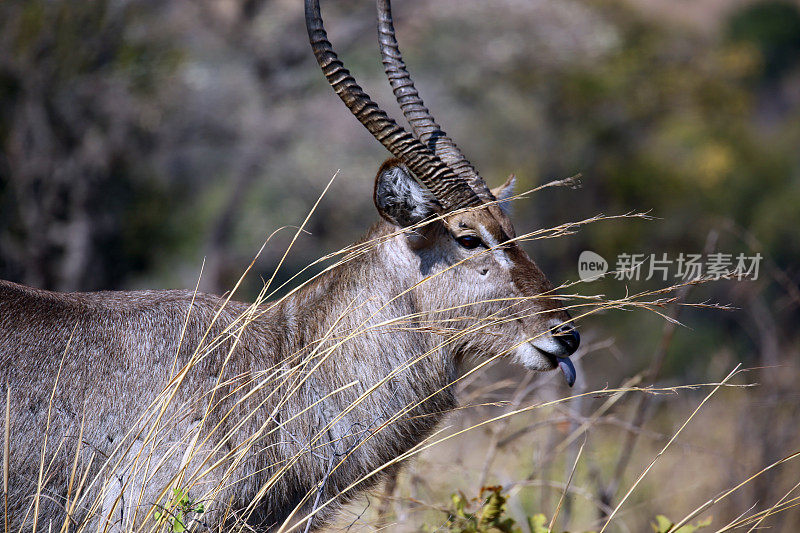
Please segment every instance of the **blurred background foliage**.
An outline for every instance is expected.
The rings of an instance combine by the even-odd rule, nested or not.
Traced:
[[[528,249],[556,284],[576,279],[579,252],[592,249],[613,264],[619,253],[702,253],[711,243],[717,251],[764,256],[758,281],[721,281],[695,288],[688,299],[732,304],[734,311],[685,310],[679,319],[688,325],[668,337],[662,369],[648,366],[665,336],[663,318],[642,312],[601,314],[582,321],[587,356],[581,360],[584,389],[600,388],[641,372],[664,384],[717,380],[737,362],[763,369],[759,391],[729,393],[730,410],[715,414],[719,429],[711,431],[727,461],[697,489],[701,495],[779,458],[798,445],[796,426],[800,251],[800,5],[791,1],[547,0],[409,0],[396,2],[395,19],[405,56],[429,108],[493,186],[515,172],[523,191],[550,180],[583,173],[581,189],[547,189],[515,204],[515,221],[519,233],[603,214],[646,212],[656,220],[619,220],[590,224],[571,237],[532,242]],[[0,278],[55,290],[193,288],[205,258],[201,288],[220,293],[231,288],[269,234],[281,227],[299,224],[337,168],[340,173],[277,277],[282,282],[317,257],[354,241],[376,217],[371,201],[372,176],[386,153],[353,119],[325,83],[308,49],[300,0],[6,0],[0,3]],[[372,2],[345,0],[324,5],[331,38],[368,92],[399,116],[377,56]],[[293,230],[279,232],[258,260],[239,297],[251,298],[274,269]],[[615,446],[611,439],[586,477],[597,489],[597,499],[611,504],[617,487],[595,481],[614,466]],[[616,297],[660,284],[609,279],[575,287],[576,292]],[[734,517],[755,501],[767,502],[782,490],[775,473],[722,513]],[[671,428],[670,403],[654,399],[647,420]],[[798,516],[787,512],[787,528],[798,530]],[[620,419],[635,407],[621,401]]]

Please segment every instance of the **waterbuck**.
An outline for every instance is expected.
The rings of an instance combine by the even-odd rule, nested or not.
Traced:
[[[9,397],[10,477],[3,512],[11,530],[32,526],[57,531],[117,531],[191,528],[317,529],[329,521],[337,507],[381,478],[381,467],[408,452],[425,439],[456,402],[451,386],[466,362],[504,355],[533,371],[560,368],[571,386],[576,373],[569,359],[580,339],[546,277],[519,246],[505,207],[513,182],[491,191],[424,106],[398,51],[388,0],[378,0],[379,41],[386,72],[413,134],[398,125],[365,94],[335,55],[324,29],[317,0],[305,0],[306,23],[313,51],[329,83],[356,117],[394,156],[379,167],[374,186],[374,202],[381,218],[340,262],[280,300],[250,305],[190,291],[105,292],[60,294],[0,281],[0,362]]]

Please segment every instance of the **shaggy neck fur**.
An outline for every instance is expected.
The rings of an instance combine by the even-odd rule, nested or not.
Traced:
[[[246,304],[230,301],[220,313],[221,298],[184,291],[158,291],[57,294],[0,281],[0,361],[11,392],[11,482],[9,500],[12,529],[30,523],[44,431],[49,426],[47,464],[53,464],[39,500],[39,525],[64,522],[68,488],[70,469],[77,455],[79,474],[88,469],[87,480],[71,518],[72,525],[106,523],[116,532],[153,520],[152,508],[167,505],[174,486],[205,505],[204,524],[220,524],[223,516],[245,518],[257,530],[268,531],[291,516],[296,506],[295,521],[322,504],[328,504],[314,519],[314,529],[323,526],[337,507],[381,478],[374,475],[342,495],[343,490],[422,441],[456,403],[450,385],[456,373],[455,358],[438,345],[445,339],[429,327],[436,304],[437,295],[426,286],[404,292],[436,269],[437,260],[411,251],[403,235],[387,240],[276,304],[266,304],[242,327]],[[362,242],[387,236],[395,228],[381,221]]]
[[[268,321],[285,323],[285,354],[293,358],[280,363],[285,372],[293,377],[285,381],[300,383],[293,393],[285,395],[286,406],[280,412],[298,412],[314,403],[314,408],[280,427],[281,455],[297,454],[298,444],[315,440],[315,452],[302,452],[292,472],[279,483],[285,498],[270,498],[260,510],[257,522],[265,523],[280,520],[323,479],[328,478],[320,492],[320,502],[326,502],[348,486],[419,443],[434,429],[446,412],[455,407],[455,398],[449,386],[456,374],[454,356],[439,346],[445,338],[422,326],[447,317],[430,315],[432,308],[426,284],[409,291],[432,271],[430,261],[410,249],[403,235],[386,239],[397,228],[383,222],[376,225],[361,242],[383,241],[362,256],[323,276],[301,292],[284,300]],[[315,518],[321,524],[335,507],[348,500],[355,491],[351,491]],[[311,510],[317,495],[311,495],[298,517]],[[372,486],[382,476],[374,476],[362,483],[360,488]],[[335,470],[329,474],[332,460]]]

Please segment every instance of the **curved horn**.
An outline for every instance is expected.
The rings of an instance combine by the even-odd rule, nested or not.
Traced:
[[[381,54],[386,73],[398,103],[415,134],[421,142],[433,150],[436,155],[462,178],[466,180],[477,194],[485,200],[493,201],[494,197],[474,167],[466,158],[450,137],[442,130],[424,104],[404,63],[395,35],[390,0],[376,0],[378,12],[378,29]]]
[[[319,0],[305,0],[305,12],[306,24],[310,42],[315,56],[330,85],[363,126],[396,157],[402,161],[415,175],[420,182],[427,188],[446,211],[464,207],[480,205],[482,201],[465,181],[456,176],[454,172],[420,142],[388,116],[360,87],[335,53],[325,31],[319,8]]]

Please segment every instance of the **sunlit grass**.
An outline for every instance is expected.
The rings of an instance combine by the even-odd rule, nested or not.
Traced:
[[[49,422],[43,429],[38,481],[26,517],[12,517],[26,524],[18,530],[76,531],[177,531],[181,528],[198,531],[248,531],[248,521],[286,473],[308,453],[328,464],[326,478],[318,479],[277,532],[304,531],[313,526],[315,516],[404,461],[433,453],[452,441],[468,442],[472,435],[491,427],[509,428],[509,422],[539,420],[546,424],[559,410],[586,399],[602,399],[601,405],[581,421],[568,420],[571,429],[557,442],[549,443],[551,459],[564,456],[579,444],[558,489],[561,497],[553,509],[546,509],[553,528],[569,495],[583,493],[594,499],[593,491],[575,486],[574,475],[581,470],[587,438],[622,398],[631,395],[671,395],[708,388],[706,398],[683,420],[614,507],[602,507],[605,517],[596,524],[602,531],[619,524],[619,515],[639,486],[694,417],[721,387],[746,387],[731,380],[742,372],[736,368],[719,382],[655,387],[632,378],[618,387],[607,387],[546,400],[534,399],[530,393],[550,378],[524,378],[510,402],[488,402],[507,408],[502,414],[470,419],[462,429],[446,425],[392,460],[377,466],[326,500],[318,489],[345,467],[350,456],[393,424],[403,420],[443,388],[425,397],[417,397],[379,423],[352,431],[355,444],[339,455],[327,455],[329,430],[365,404],[373,393],[413,366],[422,365],[439,350],[505,322],[529,315],[528,298],[505,298],[499,312],[489,316],[475,316],[472,309],[486,302],[473,302],[424,314],[414,313],[376,321],[377,315],[395,300],[436,280],[441,271],[402,291],[344,333],[336,328],[362,305],[357,299],[346,303],[325,334],[283,360],[247,375],[231,375],[225,371],[243,335],[254,322],[334,268],[341,268],[403,232],[419,230],[418,225],[326,255],[306,268],[326,265],[319,274],[289,290],[279,299],[269,300],[285,288],[272,286],[279,270],[319,203],[319,199],[302,223],[254,303],[214,335],[214,327],[254,264],[255,258],[222,303],[203,337],[195,340],[184,335],[191,316],[184,320],[181,344],[191,343],[191,356],[183,363],[176,352],[170,375],[161,376],[164,384],[144,413],[128,413],[129,431],[107,458],[93,453],[82,461],[84,424],[80,428],[71,465],[54,464],[53,456],[67,441],[50,442]],[[351,382],[334,389],[297,412],[286,412],[287,403],[315,373],[351,341],[371,332],[411,329],[433,334],[439,339],[432,349],[418,353],[374,383]],[[222,500],[220,494],[243,483],[241,465],[256,453],[260,438],[271,435],[310,410],[355,387],[359,394],[304,441],[297,452],[262,468],[269,475],[243,506]],[[554,299],[579,322],[589,315],[612,310],[646,310],[674,322],[678,321],[664,309],[671,305],[725,308],[714,304],[685,302],[677,296],[679,290],[706,280],[693,281],[610,299],[602,295],[569,294],[580,282],[565,284],[535,298]],[[62,524],[41,524],[38,519],[42,498],[49,498],[49,478],[56,467],[70,469]],[[198,393],[192,403],[180,403],[178,394],[195,367],[209,357],[220,357],[219,348],[228,344],[215,385]],[[796,485],[775,502],[758,510],[746,510],[719,531],[746,526],[757,527],[766,519],[797,506]],[[566,236],[585,225],[617,218],[646,218],[645,213],[599,216],[517,236],[518,241]],[[125,469],[136,499],[133,516],[118,525],[112,520],[121,507],[124,490],[111,502],[107,498],[119,470]],[[482,379],[480,374],[520,346],[519,342],[498,353],[488,354],[446,386],[461,389]],[[676,528],[705,513],[764,472],[794,460],[796,452],[762,470],[686,515]],[[373,524],[358,516],[359,527],[412,529],[421,527],[375,515]],[[13,407],[8,400],[5,419],[4,494],[8,496],[9,443]],[[479,479],[482,485],[501,449],[499,437],[492,443]],[[513,496],[536,481],[528,472],[509,482]],[[257,429],[229,450],[224,445],[255,420]],[[436,504],[395,498],[395,505],[437,509]],[[181,466],[156,487],[167,465],[177,457]],[[49,410],[60,387],[67,386],[57,380],[51,392]],[[188,420],[201,403],[202,418],[189,424]],[[313,502],[311,513],[300,512],[306,503]],[[456,311],[458,319],[436,319]],[[5,511],[5,533],[12,531]],[[68,344],[61,363],[72,355]],[[156,493],[154,502],[144,499]]]

